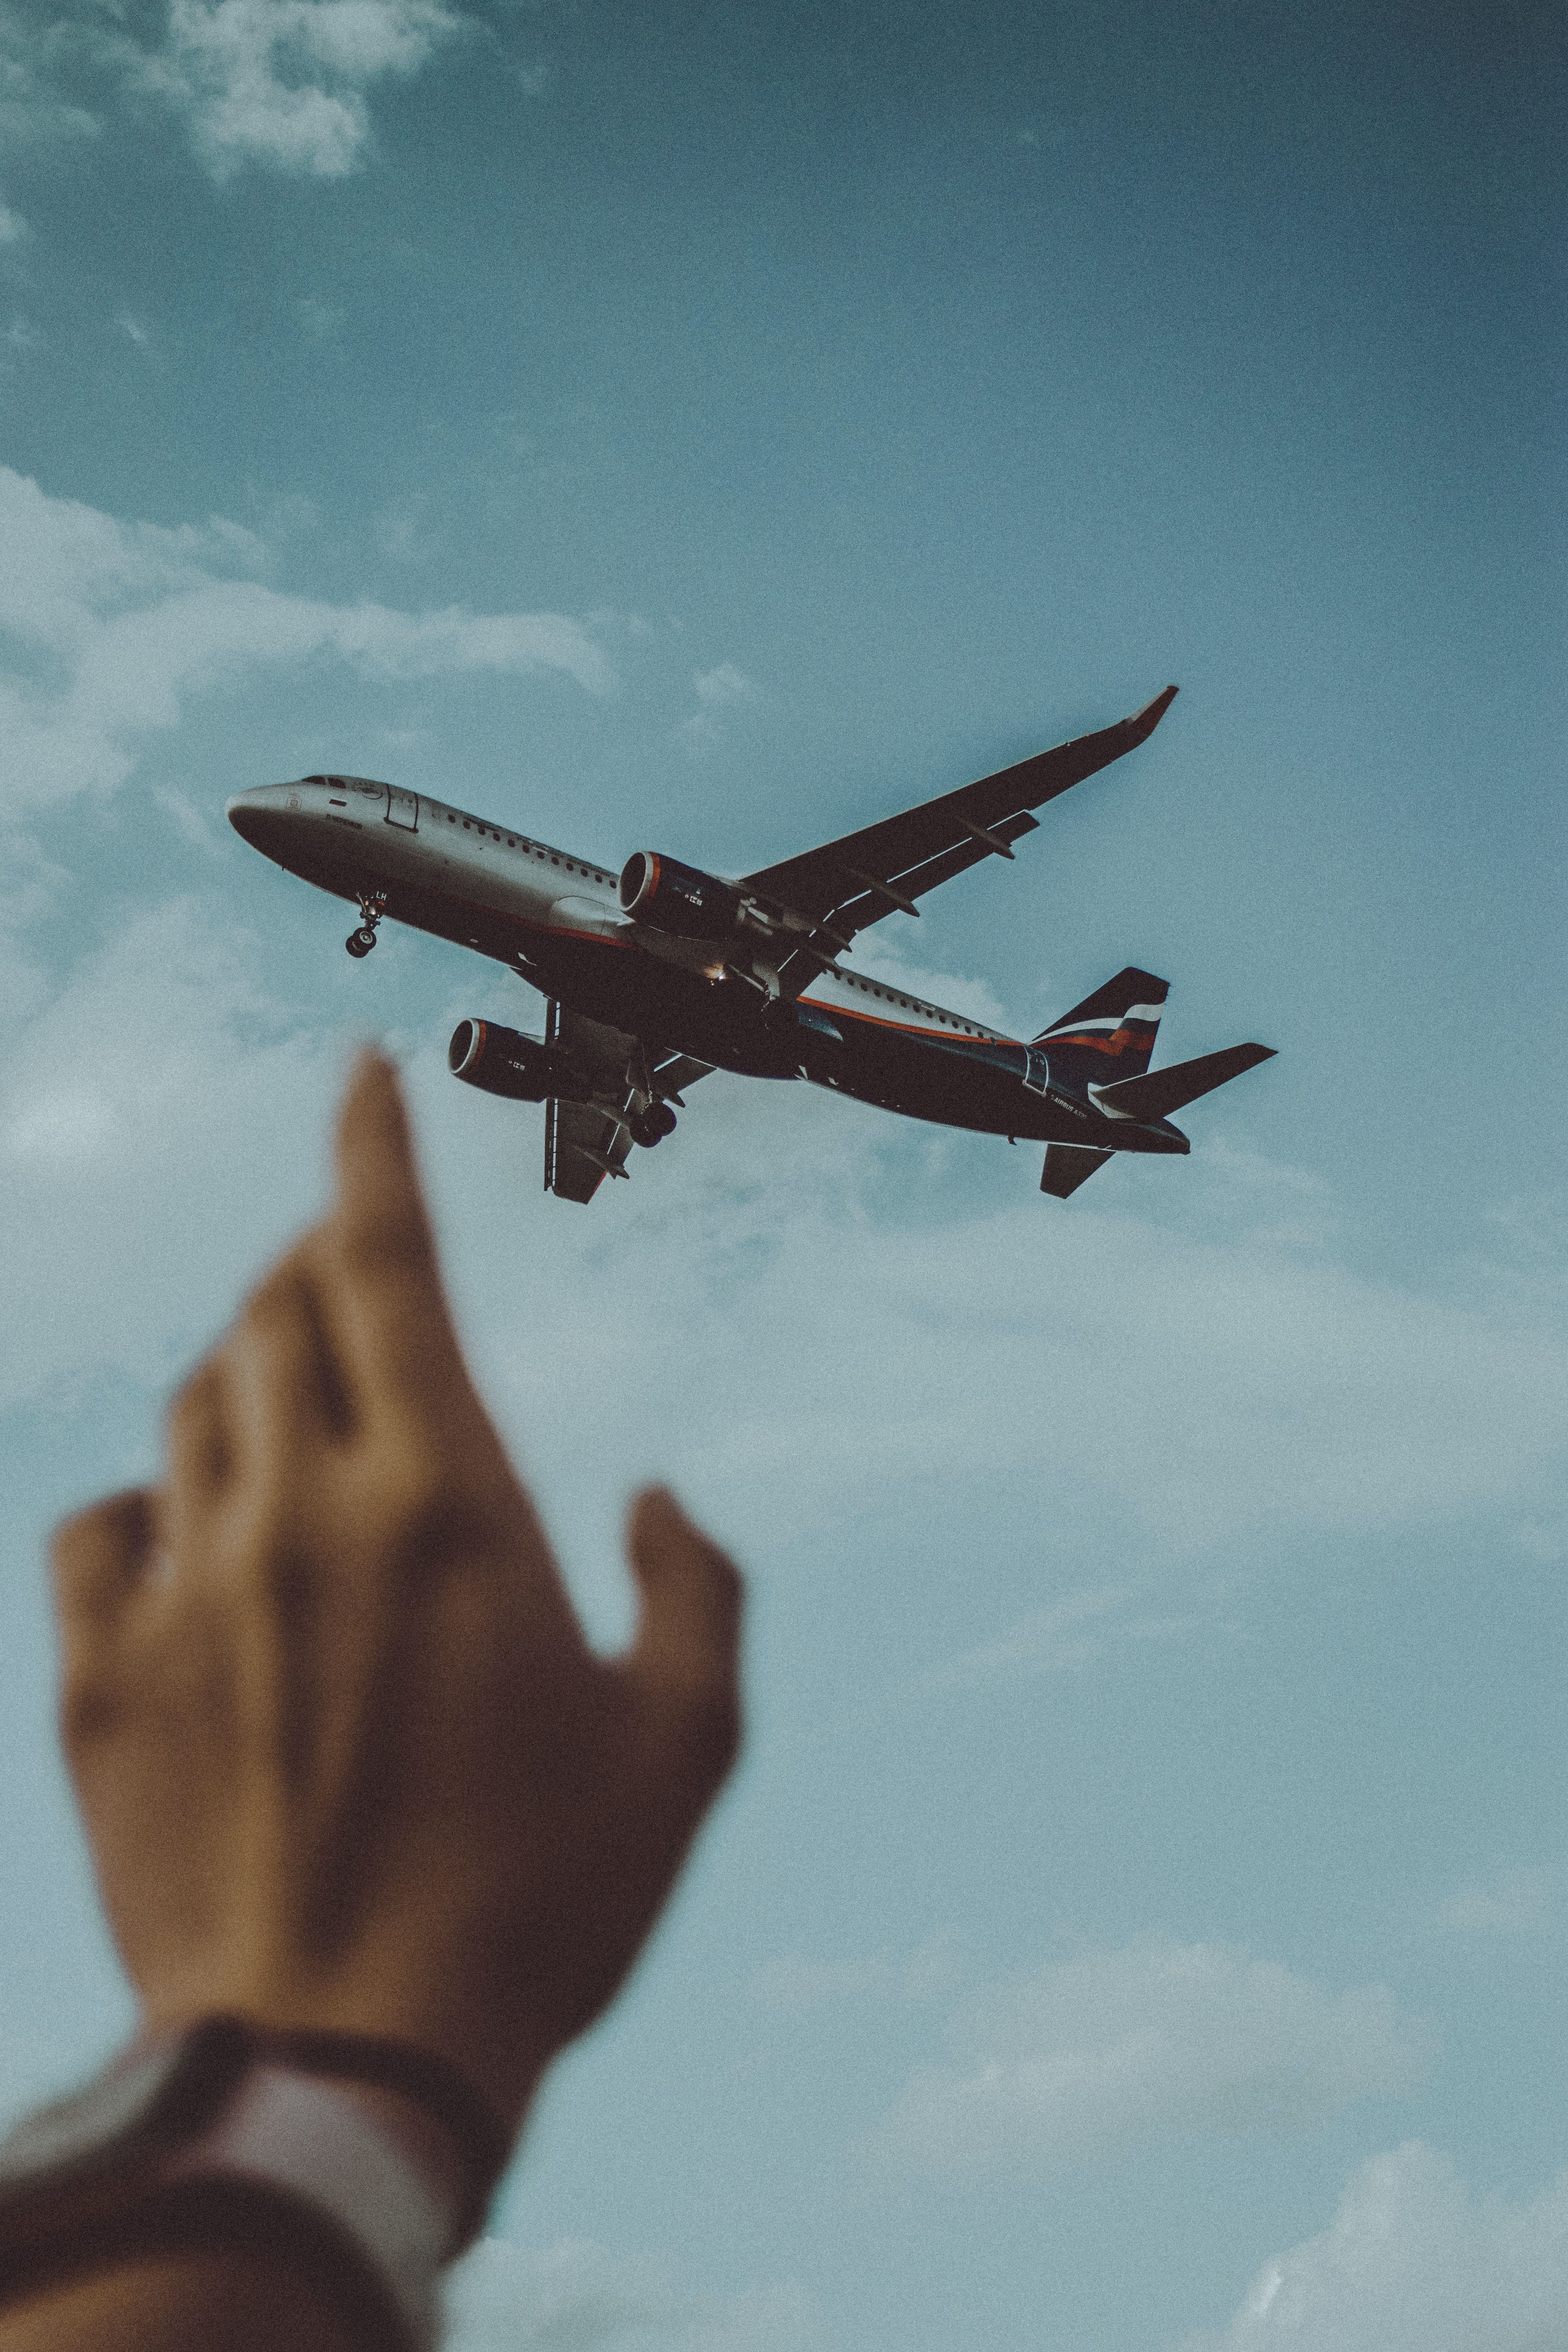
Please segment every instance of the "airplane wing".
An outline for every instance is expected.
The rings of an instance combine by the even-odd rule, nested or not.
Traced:
[[[626,1175],[625,1161],[631,1149],[631,1137],[616,1118],[591,1105],[550,1097],[546,1106],[544,1188],[563,1198],[585,1204],[593,1199],[605,1177]]]
[[[594,1078],[594,1098],[585,1102],[551,1097],[546,1105],[544,1185],[559,1197],[587,1204],[606,1179],[625,1176],[633,1141],[626,1119],[651,1099],[679,1098],[681,1088],[694,1084],[711,1066],[687,1055],[670,1055],[651,1065],[646,1048],[637,1037],[571,1012],[552,998],[547,1004],[545,1042],[562,1047]]]
[[[817,969],[836,947],[847,947],[855,933],[898,909],[916,915],[918,897],[991,855],[1013,856],[1011,844],[1038,825],[1033,811],[1147,740],[1177,693],[1172,685],[1139,712],[1116,724],[1057,747],[834,842],[744,877],[742,887],[811,921],[815,929],[801,959]]]

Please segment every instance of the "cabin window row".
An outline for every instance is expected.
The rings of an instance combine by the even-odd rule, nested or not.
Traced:
[[[447,811],[447,822],[456,824],[460,822],[463,829],[478,832],[500,845],[504,840],[506,845],[512,848],[522,846],[529,854],[565,870],[603,881],[608,878],[605,875],[555,854],[547,853],[512,836],[506,835],[474,820],[465,818],[459,819],[456,813]]]

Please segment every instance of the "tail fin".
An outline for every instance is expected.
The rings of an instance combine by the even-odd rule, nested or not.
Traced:
[[[1102,1086],[1142,1076],[1149,1067],[1169,983],[1131,966],[1125,969],[1032,1041],[1048,1058],[1054,1076],[1082,1086]]]
[[[1064,1201],[1113,1156],[1110,1150],[1052,1143],[1047,1147],[1040,1185],[1042,1192]]]

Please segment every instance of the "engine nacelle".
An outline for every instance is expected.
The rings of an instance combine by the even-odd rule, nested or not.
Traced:
[[[456,1027],[448,1047],[448,1067],[455,1076],[489,1093],[510,1099],[536,1102],[550,1097],[575,1100],[588,1100],[592,1084],[563,1050],[497,1024],[468,1018]]]
[[[628,858],[618,878],[617,896],[623,911],[670,934],[704,940],[731,939],[742,927],[742,893],[732,885],[660,854],[640,851]]]

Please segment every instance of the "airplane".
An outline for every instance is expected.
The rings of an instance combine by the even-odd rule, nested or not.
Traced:
[[[839,964],[858,932],[896,912],[918,918],[921,896],[988,857],[1015,858],[1014,844],[1039,825],[1032,812],[1148,740],[1176,695],[1172,685],[1136,714],[802,855],[730,880],[655,852],[635,851],[617,873],[415,790],[356,776],[321,774],[238,793],[226,812],[240,836],[287,871],[358,907],[361,922],[344,944],[355,959],[367,957],[386,918],[474,950],[520,975],[547,999],[542,1036],[475,1018],[459,1023],[447,1049],[452,1073],[494,1097],[546,1104],[544,1187],[560,1198],[586,1204],[608,1179],[626,1177],[633,1147],[652,1148],[673,1130],[687,1090],[713,1069],[814,1084],[916,1118],[1046,1144],[1040,1190],[1064,1201],[1118,1152],[1186,1155],[1191,1145],[1170,1114],[1273,1055],[1250,1042],[1155,1071],[1150,1067],[1168,982],[1130,966],[1027,1042]]]

